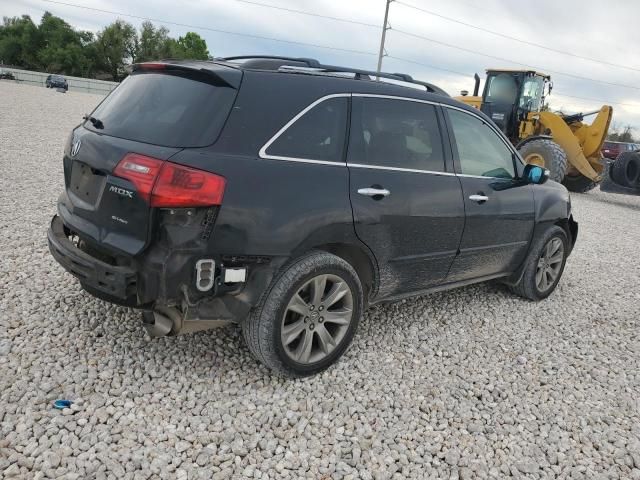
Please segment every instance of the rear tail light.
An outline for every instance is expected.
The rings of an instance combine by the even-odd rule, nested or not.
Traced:
[[[226,182],[224,178],[215,174],[134,153],[129,153],[119,162],[114,171],[114,175],[128,180],[135,185],[138,195],[149,203],[151,207],[194,207],[218,205],[222,203]]]
[[[165,161],[151,195],[151,207],[189,207],[221,205],[226,182],[223,177],[207,172],[171,163]]]
[[[138,195],[146,201],[150,202],[151,193],[157,176],[164,162],[161,160],[133,153],[129,153],[119,162],[114,171],[114,175],[129,180],[135,185]]]

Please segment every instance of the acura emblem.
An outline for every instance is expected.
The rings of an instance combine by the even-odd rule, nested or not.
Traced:
[[[81,146],[81,140],[79,139],[75,139],[72,144],[71,151],[71,156],[74,157],[77,155]]]

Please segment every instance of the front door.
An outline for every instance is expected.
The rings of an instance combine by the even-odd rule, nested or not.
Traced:
[[[452,165],[447,172],[444,147],[436,107],[430,104],[404,99],[379,98],[353,95],[348,162],[350,177],[350,194],[357,236],[373,251],[381,274],[379,298],[421,290],[439,284],[444,280],[455,256],[461,237],[464,224],[464,209],[459,179],[452,173]]]
[[[458,256],[453,263],[446,282],[454,282],[509,273],[517,269],[527,253],[534,226],[534,202],[532,186],[521,184],[515,181],[518,175],[516,162],[520,162],[504,137],[477,116],[460,110],[446,108],[453,136],[452,145],[462,187],[466,213],[466,221]]]

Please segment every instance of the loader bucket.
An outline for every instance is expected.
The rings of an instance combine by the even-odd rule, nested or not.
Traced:
[[[595,182],[599,182],[601,178],[600,174],[603,168],[600,162],[600,151],[608,130],[613,110],[608,106],[603,106],[593,123],[589,125],[578,122],[568,125],[560,115],[548,111],[540,112],[539,119],[544,128],[550,131],[554,141],[559,144],[566,154],[569,164],[582,175]]]

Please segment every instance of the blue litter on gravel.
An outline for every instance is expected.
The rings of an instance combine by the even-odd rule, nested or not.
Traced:
[[[72,402],[69,400],[56,400],[54,403],[54,408],[62,410],[62,409],[71,407]]]

